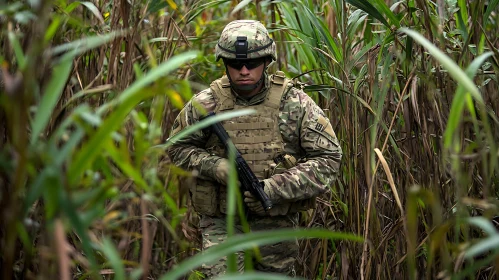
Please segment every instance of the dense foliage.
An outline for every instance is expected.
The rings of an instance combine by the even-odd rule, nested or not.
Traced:
[[[499,0],[467,0],[324,0],[252,1],[220,0],[206,1],[142,0],[66,1],[32,0],[0,3],[0,123],[0,269],[3,279],[59,278],[172,279],[184,277],[199,278],[196,268],[205,261],[278,240],[300,237],[302,252],[298,264],[299,272],[305,279],[429,279],[494,278],[499,254],[499,231],[494,227],[498,208],[498,146]],[[194,179],[192,174],[170,165],[163,149],[172,142],[167,136],[176,113],[190,97],[222,74],[223,66],[214,60],[214,45],[225,24],[234,19],[258,19],[266,25],[277,43],[279,59],[271,70],[281,69],[294,78],[328,113],[345,154],[339,179],[327,194],[318,199],[318,207],[302,214],[301,226],[308,230],[254,233],[235,237],[205,255],[197,254],[198,237],[195,215],[189,206],[188,187]],[[229,202],[232,215],[236,213],[237,190],[232,183]],[[229,279],[284,279],[256,273]],[[209,124],[205,122],[191,128],[191,132]]]

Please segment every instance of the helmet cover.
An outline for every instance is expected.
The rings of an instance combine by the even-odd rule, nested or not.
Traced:
[[[275,42],[271,39],[267,30],[260,22],[253,20],[237,20],[229,23],[224,29],[216,46],[215,53],[217,62],[220,58],[235,59],[253,59],[270,56],[274,62],[277,59]]]

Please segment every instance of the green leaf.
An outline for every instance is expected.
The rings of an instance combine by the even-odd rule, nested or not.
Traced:
[[[467,99],[466,96],[469,94],[462,84],[459,84],[453,99],[452,102],[447,124],[444,134],[444,143],[445,147],[449,148],[451,144],[453,135],[458,127],[460,122],[463,115],[464,106]],[[493,53],[489,52],[483,54],[475,59],[468,67],[465,72],[465,74],[469,79],[473,79],[477,72],[480,67],[485,61],[487,59],[493,55]]]
[[[448,71],[450,76],[472,94],[472,96],[478,103],[484,104],[483,99],[478,89],[474,83],[458,65],[449,57],[439,49],[420,34],[415,31],[406,28],[402,28],[398,30],[405,33],[411,37],[420,44],[427,49],[430,54],[441,63],[444,68]]]
[[[385,17],[389,19],[391,24],[398,28],[400,27],[400,23],[396,16],[395,15],[390,9],[384,0],[374,0],[372,1],[385,16]],[[389,28],[392,26],[386,26]]]
[[[151,191],[146,181],[142,177],[140,170],[134,168],[130,158],[123,155],[123,153],[120,153],[114,144],[113,140],[109,138],[104,144],[105,152],[110,155],[110,156],[118,167],[122,170],[127,177],[133,180],[136,185],[144,190],[150,194]],[[126,143],[121,143],[121,145],[126,145]]]
[[[23,211],[23,217],[27,217],[28,213],[29,215],[29,210],[33,204],[37,199],[39,199],[43,192],[45,182],[50,173],[48,168],[44,168],[38,175],[35,179],[33,183],[27,188],[27,192],[26,197],[24,200]]]
[[[352,97],[357,101],[363,105],[372,115],[376,116],[376,114],[373,110],[368,103],[359,96],[337,87],[328,85],[308,85],[303,89],[305,92],[318,91],[328,89],[334,89],[344,93]]]
[[[499,0],[492,0],[488,2],[487,8],[483,16],[484,23],[483,24],[484,29],[490,20],[489,18],[492,12],[495,11],[497,12],[496,7],[498,6],[499,2]]]
[[[61,21],[59,16],[54,16],[52,19],[52,21],[47,29],[45,33],[44,38],[45,43],[48,43],[54,36],[58,30]]]
[[[43,192],[42,193],[44,200],[45,209],[46,215],[46,219],[50,220],[53,219],[58,212],[60,207],[61,201],[60,193],[62,192],[62,184],[60,171],[50,166],[47,170],[47,175],[42,183],[42,188]]]
[[[229,2],[231,2],[231,0],[217,0],[206,3],[203,3],[207,1],[198,1],[198,3],[202,3],[202,4],[193,9],[191,9],[181,20],[186,21],[186,23],[189,23],[195,19],[203,12],[213,7],[217,7],[224,3]]]
[[[100,248],[103,253],[105,254],[111,265],[114,271],[114,279],[126,279],[124,266],[119,253],[116,249],[113,243],[109,238],[105,237],[102,243]]]
[[[69,75],[72,69],[72,59],[63,59],[53,68],[52,76],[42,97],[42,99],[38,107],[32,123],[31,145],[34,146],[37,142],[38,138],[47,125],[51,117],[55,107],[62,93],[67,81]]]
[[[235,110],[231,112],[225,113],[221,113],[209,118],[204,119],[197,123],[193,125],[188,127],[172,137],[167,139],[167,141],[165,144],[157,145],[151,148],[156,148],[165,149],[176,143],[179,140],[193,133],[209,126],[215,123],[237,117],[252,114],[256,111],[252,109],[244,109],[242,110]]]
[[[83,1],[85,2],[79,2],[83,5],[89,9],[99,20],[103,25],[104,23],[104,19],[101,14],[98,8],[91,2]]]
[[[362,0],[347,0],[347,2],[355,6],[364,11],[368,14],[382,23],[387,27],[390,29],[391,27],[390,25],[377,9],[368,1]]]
[[[74,185],[79,179],[86,169],[101,152],[104,146],[104,142],[117,129],[121,126],[123,121],[133,108],[145,99],[153,97],[156,93],[150,90],[140,91],[145,87],[159,78],[169,74],[183,64],[197,56],[197,52],[187,52],[172,58],[153,69],[143,77],[135,82],[128,88],[117,98],[105,104],[98,109],[98,113],[103,113],[112,107],[114,107],[111,113],[94,134],[89,139],[76,154],[68,170],[68,179],[70,186]]]
[[[326,238],[336,240],[348,240],[356,242],[363,242],[362,238],[356,235],[338,232],[334,232],[322,229],[281,229],[278,230],[254,232],[246,234],[237,235],[227,239],[226,241],[218,245],[212,247],[202,253],[183,261],[182,263],[160,278],[162,280],[169,280],[178,279],[190,271],[204,264],[236,252],[262,245],[270,244],[288,240],[294,240],[297,238]]]
[[[14,32],[8,31],[8,36],[9,42],[13,49],[15,54],[19,69],[22,70],[24,69],[26,63],[26,59],[23,52],[22,48],[17,37]]]
[[[245,7],[253,1],[251,0],[244,0],[240,2],[238,3],[240,4],[236,5],[236,6],[231,13],[231,15],[233,15]]]
[[[303,279],[305,278],[297,277],[290,277],[273,273],[253,272],[246,272],[243,274],[229,274],[225,275],[215,278],[217,280],[287,280],[291,279],[298,280]]]
[[[476,226],[480,228],[486,233],[490,236],[499,235],[499,233],[493,225],[491,221],[481,216],[476,216],[478,217],[473,217],[467,218],[467,222],[471,225],[472,225]]]
[[[70,57],[65,57],[68,59],[73,58],[89,50],[97,47],[107,43],[113,40],[118,37],[124,36],[127,33],[123,31],[114,31],[107,34],[103,35],[94,36],[85,38],[61,45],[55,47],[49,50],[48,51],[48,55],[55,56],[65,53]]]
[[[499,235],[495,233],[495,235],[489,237],[481,240],[466,250],[464,257],[467,259],[470,259],[478,255],[485,254],[483,253],[487,253],[492,250],[493,250],[495,255],[499,252],[498,247],[499,249]]]
[[[81,245],[86,256],[86,257],[91,265],[93,277],[97,279],[102,279],[101,275],[97,273],[98,268],[94,253],[92,249],[92,243],[83,222],[78,214],[77,215],[76,208],[71,199],[65,192],[61,190],[60,195],[60,200],[62,211],[67,217],[72,227],[76,232],[78,236],[81,241]]]

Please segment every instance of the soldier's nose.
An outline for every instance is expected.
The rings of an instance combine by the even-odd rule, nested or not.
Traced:
[[[249,72],[249,71],[246,66],[247,65],[243,65],[243,66],[240,71],[241,74],[245,73],[244,74],[250,73]]]

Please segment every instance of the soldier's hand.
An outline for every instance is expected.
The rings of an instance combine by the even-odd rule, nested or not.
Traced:
[[[227,159],[223,158],[219,160],[215,166],[215,177],[214,179],[218,182],[224,185],[226,185],[228,181],[229,175],[229,164]]]
[[[244,194],[244,201],[248,207],[249,210],[256,214],[260,216],[266,216],[267,214],[263,208],[262,203],[248,191],[245,191]]]
[[[260,201],[253,196],[248,190],[244,194],[245,197],[244,200],[249,209],[254,213],[260,216],[271,216],[286,215],[289,211],[290,205],[289,203],[283,204],[274,205],[270,210],[266,211],[264,210],[262,205]]]
[[[268,216],[268,215],[272,216],[281,215],[281,209],[274,204],[274,207],[269,210],[268,213],[265,211],[260,200],[258,200],[250,191],[245,191],[243,195],[244,195],[244,201],[250,210],[255,213],[261,216]],[[263,180],[264,186],[263,190],[267,195],[272,202],[275,203],[275,195],[272,190],[272,186],[270,183],[270,179]]]

